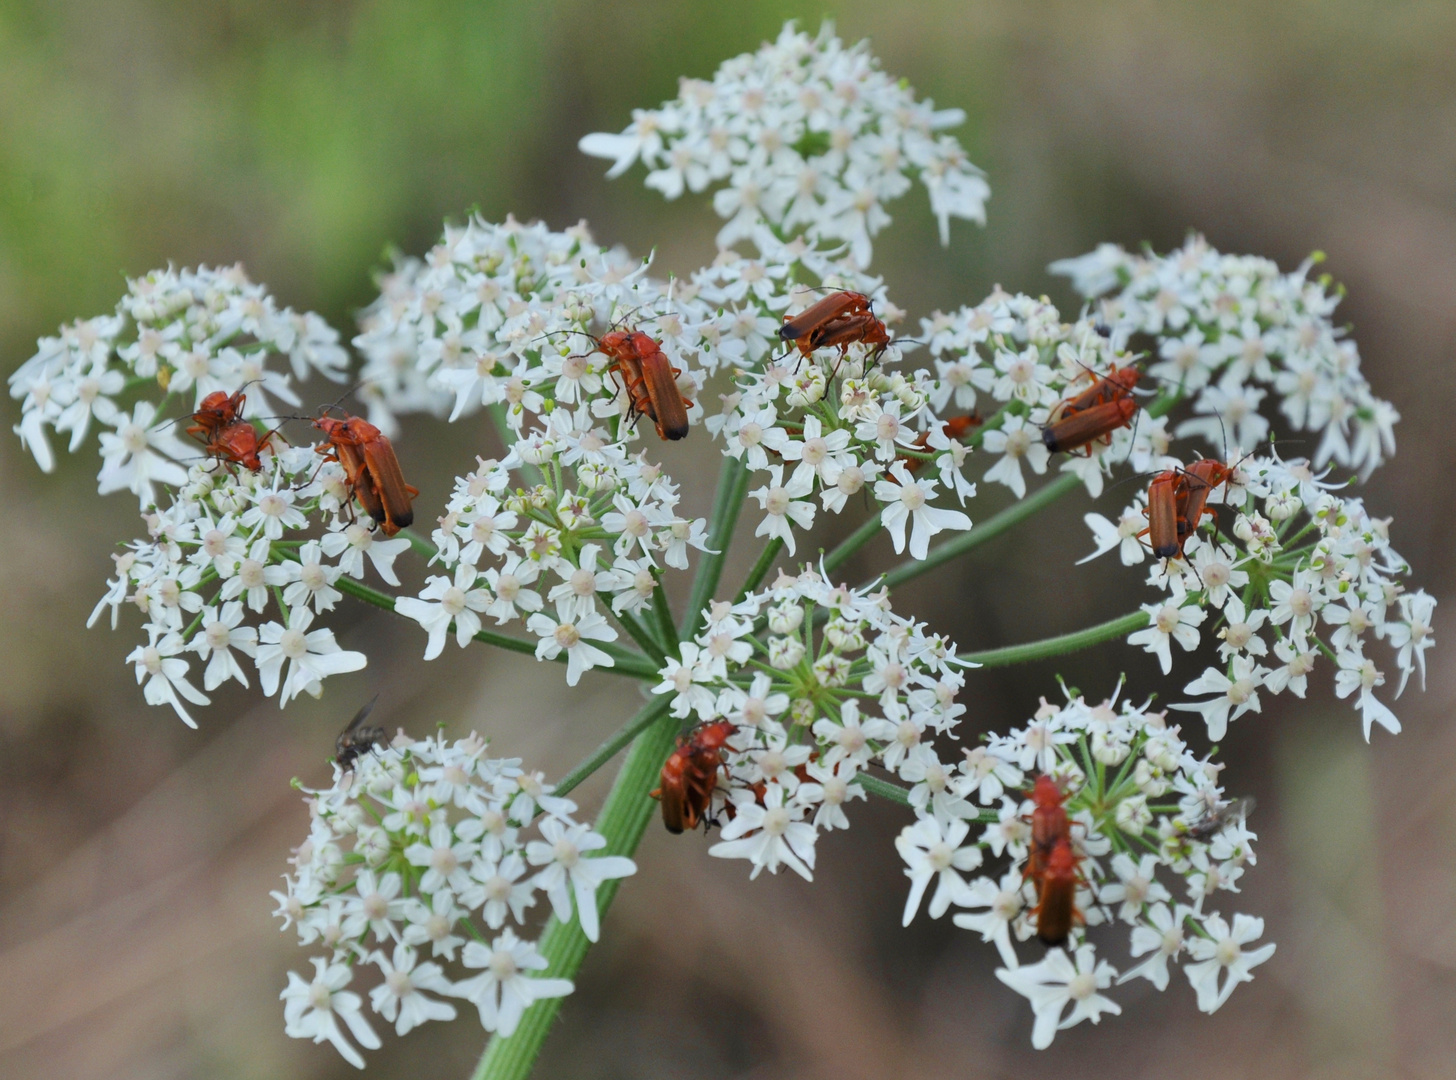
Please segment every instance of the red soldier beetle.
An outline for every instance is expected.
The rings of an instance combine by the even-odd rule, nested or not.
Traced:
[[[864,294],[848,291],[837,291],[821,299],[795,316],[787,317],[779,331],[780,340],[796,343],[806,356],[813,348],[805,348],[805,339],[829,323],[849,315],[872,315],[871,299]]]
[[[1086,881],[1080,867],[1081,857],[1074,851],[1069,835],[1057,838],[1045,861],[1040,880],[1039,901],[1030,914],[1036,921],[1037,938],[1048,947],[1062,946],[1066,942],[1074,925],[1085,925],[1085,917],[1076,904],[1076,888]]]
[[[649,794],[661,802],[664,825],[671,833],[678,834],[696,828],[699,823],[708,824],[713,792],[717,784],[719,771],[724,764],[723,751],[727,741],[736,730],[736,726],[724,719],[698,727],[687,737],[679,737],[676,747],[663,766],[660,776],[660,786]]]
[[[187,434],[201,437],[205,443],[214,441],[219,432],[239,419],[246,397],[242,389],[230,395],[223,391],[215,391],[205,396],[199,404],[197,410],[190,418],[193,422],[186,430]]]
[[[1235,468],[1213,459],[1199,459],[1183,470],[1166,470],[1156,475],[1149,487],[1147,515],[1150,527],[1138,535],[1148,535],[1153,554],[1161,559],[1184,558],[1184,546],[1205,516],[1213,516],[1213,512],[1207,508],[1207,501],[1213,491],[1227,484]]]
[[[263,467],[259,454],[269,443],[277,429],[260,436],[251,422],[239,418],[247,395],[240,389],[230,395],[224,391],[215,391],[205,396],[190,419],[194,422],[184,430],[203,443],[205,453],[230,466],[236,464],[256,473]]]
[[[611,359],[608,369],[620,374],[633,411],[652,420],[660,437],[667,441],[685,438],[689,430],[687,412],[692,403],[683,398],[677,386],[676,377],[682,372],[673,366],[661,349],[661,342],[640,331],[613,330],[595,340],[598,350]]]
[[[1055,844],[1060,840],[1069,838],[1071,822],[1065,808],[1067,794],[1051,775],[1043,774],[1037,777],[1030,794],[1034,807],[1032,814],[1022,818],[1031,825],[1032,835],[1024,877],[1032,880],[1040,895],[1041,883],[1047,860]]]
[[[882,321],[872,314],[866,313],[846,316],[827,323],[799,340],[798,345],[804,357],[821,348],[838,348],[841,362],[847,353],[849,345],[857,343],[873,347],[868,360],[872,366],[892,342],[887,329]],[[837,377],[839,365],[837,363],[830,377]]]
[[[1090,388],[1075,396],[1062,402],[1051,411],[1050,418],[1051,422],[1130,396],[1140,380],[1142,373],[1137,367],[1131,365],[1120,368],[1114,365],[1106,375],[1096,380]]]
[[[337,461],[344,469],[351,494],[357,496],[369,515],[386,535],[391,537],[413,522],[412,501],[420,492],[405,482],[391,442],[379,429],[362,418],[346,416],[343,420],[322,417],[314,421],[314,426],[325,433],[328,441],[316,450],[328,460]]]
[[[261,452],[270,442],[277,430],[269,431],[260,437],[252,423],[245,420],[236,420],[220,430],[204,447],[207,453],[229,465],[238,464],[255,473],[262,469]]]
[[[849,344],[858,343],[875,347],[871,359],[878,358],[890,344],[888,331],[883,322],[871,313],[848,315],[825,324],[800,341],[801,352],[807,347],[805,355],[819,348],[838,348],[843,356]]]
[[[850,344],[858,343],[873,347],[871,362],[879,357],[889,345],[891,340],[884,323],[873,314],[871,298],[858,292],[840,291],[827,296],[795,316],[786,319],[779,332],[780,339],[793,343],[806,358],[819,348],[839,348],[842,358]]]
[[[1110,445],[1112,432],[1130,424],[1139,407],[1130,395],[1115,398],[1065,416],[1044,427],[1042,431],[1043,444],[1053,453],[1063,451],[1072,452],[1087,446],[1099,439]]]
[[[1191,463],[1185,470],[1178,514],[1179,538],[1179,552],[1180,556],[1183,542],[1196,531],[1204,516],[1214,516],[1213,511],[1207,508],[1207,501],[1214,490],[1221,486],[1227,486],[1235,468],[1214,459],[1200,459]]]
[[[1177,470],[1165,470],[1157,475],[1149,485],[1147,513],[1149,525],[1146,531],[1154,556],[1161,558],[1182,557],[1182,549],[1186,534],[1183,525],[1184,520],[1179,509],[1179,501],[1184,488],[1185,476]]]

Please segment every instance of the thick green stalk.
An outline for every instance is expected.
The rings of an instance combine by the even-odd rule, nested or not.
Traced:
[[[612,656],[615,667],[598,669],[639,679],[656,678],[660,666],[653,663],[651,659],[608,643],[594,641],[593,645]],[[391,612],[395,610],[395,599],[347,576],[340,576],[334,584],[341,592]],[[474,635],[474,639],[510,651],[534,656],[537,642],[526,639],[521,639],[482,629]],[[565,663],[568,657],[563,653],[555,657],[555,662]]]
[[[656,785],[660,770],[673,746],[680,724],[672,715],[664,715],[636,739],[594,825],[608,842],[602,854],[633,856],[657,806],[647,793]],[[508,1038],[492,1037],[472,1076],[472,1080],[524,1080],[528,1077],[559,1010],[562,999],[554,998],[536,1002],[526,1010],[516,1031]],[[542,977],[575,978],[590,946],[576,919],[564,925],[552,917],[540,941],[540,950],[551,964]],[[604,916],[617,891],[619,879],[606,881],[597,891],[598,912]]]
[[[985,667],[996,667],[1028,662],[1064,655],[1110,640],[1122,637],[1147,625],[1150,617],[1144,611],[1136,611],[1101,624],[1066,634],[1029,643],[972,653],[960,654],[959,660]]]
[[[677,655],[678,640],[676,627],[673,622],[661,575],[657,579],[657,585],[653,592],[653,608],[656,621],[657,637],[662,643],[666,655]]]
[[[705,608],[712,599],[720,581],[726,555],[741,508],[745,500],[751,474],[741,460],[725,456],[709,521],[708,551],[703,553],[693,585],[679,638],[684,641],[691,640],[701,626]]]
[[[909,805],[908,790],[895,783],[863,773],[857,773],[852,781],[860,786],[868,793],[905,806]]]

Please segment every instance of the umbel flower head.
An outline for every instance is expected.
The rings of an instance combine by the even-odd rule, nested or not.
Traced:
[[[335,331],[317,315],[279,307],[263,288],[249,280],[241,267],[158,270],[128,282],[128,290],[113,314],[79,322],[38,343],[37,353],[10,375],[11,396],[22,402],[22,420],[15,430],[45,472],[54,468],[54,456],[48,432],[67,433],[70,452],[78,450],[96,422],[101,428],[102,468],[98,478],[100,493],[130,489],[145,508],[157,502],[155,484],[184,484],[187,463],[201,457],[150,400],[128,407],[122,399],[138,385],[149,386],[156,394],[196,402],[216,391],[232,393],[246,386],[245,417],[261,417],[277,411],[275,401],[295,407],[301,402],[290,383],[316,373],[339,383],[347,377],[348,359]],[[288,359],[289,370],[278,368],[279,357]]]
[[[712,189],[714,211],[727,220],[716,240],[724,249],[745,238],[764,251],[801,232],[813,243],[844,244],[860,268],[870,264],[873,237],[892,220],[883,205],[903,195],[916,179],[925,187],[945,244],[953,216],[982,223],[989,186],[955,139],[940,132],[965,122],[962,109],[940,110],[880,70],[865,41],[846,48],[827,23],[812,37],[789,23],[774,42],[724,63],[710,80],[682,79],[679,97],[653,110],[634,110],[632,125],[620,134],[595,133],[580,140],[583,152],[614,161],[608,177],[619,176],[639,160],[650,170],[645,183],[671,199]]]
[[[357,1043],[372,1050],[380,1045],[358,994],[345,990],[357,969],[376,969],[381,981],[368,993],[371,1010],[404,1034],[422,1022],[455,1018],[451,997],[476,1005],[484,1029],[509,1036],[532,1001],[570,994],[572,982],[539,974],[548,966],[531,937],[539,923],[531,909],[543,898],[561,922],[578,919],[589,941],[598,938],[596,891],[604,882],[636,873],[631,859],[598,853],[606,841],[572,816],[578,808],[514,759],[491,758],[485,740],[475,735],[451,742],[441,736],[414,741],[400,734],[388,748],[361,757],[347,773],[337,767],[331,788],[306,792],[312,820],[309,836],[296,851],[282,890],[272,893],[283,928],[295,930],[302,945],[324,951],[313,959],[317,973],[312,983],[293,973],[283,994],[288,1035],[331,1041],[349,1062],[362,1067],[363,1059],[336,1022],[341,1018]]]
[[[1355,469],[1365,478],[1395,450],[1393,427],[1400,415],[1390,403],[1375,397],[1361,371],[1357,346],[1330,318],[1342,294],[1325,278],[1310,280],[1309,271],[1322,256],[1313,257],[1288,275],[1266,258],[1220,254],[1196,234],[1179,250],[1165,256],[1135,255],[1107,243],[1087,255],[1054,263],[1050,270],[1070,277],[1074,286],[1089,298],[1099,297],[1098,316],[1116,337],[1148,336],[1154,339],[1158,358],[1148,373],[1198,395],[1194,407],[1199,416],[1181,423],[1177,435],[1201,435],[1222,453],[1235,447],[1250,452],[1269,434],[1270,422],[1258,409],[1270,389],[1280,396],[1279,410],[1293,429],[1321,434],[1313,463],[1320,468],[1330,461]]]
[[[859,775],[874,764],[914,784],[908,798],[918,807],[946,799],[950,767],[942,764],[931,743],[957,726],[964,707],[954,703],[967,665],[955,659],[953,645],[912,620],[893,614],[884,591],[852,590],[830,583],[822,572],[805,566],[798,575],[781,574],[772,586],[735,604],[714,603],[701,633],[664,667],[656,693],[670,695],[674,716],[729,720],[737,729],[728,746],[726,774],[711,816],[723,827],[722,840],[709,851],[714,857],[747,859],[754,875],[784,866],[811,880],[818,832],[850,826],[843,804],[864,794]]]
[[[1183,688],[1186,694],[1211,696],[1172,705],[1172,709],[1201,714],[1211,741],[1222,741],[1229,723],[1261,708],[1260,691],[1304,697],[1309,676],[1325,664],[1333,664],[1337,697],[1354,697],[1367,742],[1374,724],[1399,733],[1399,718],[1374,693],[1387,679],[1367,650],[1384,639],[1400,672],[1397,698],[1417,671],[1424,687],[1424,652],[1434,645],[1431,624],[1436,600],[1422,589],[1410,594],[1401,582],[1410,566],[1390,545],[1390,521],[1371,518],[1360,498],[1341,494],[1346,485],[1328,482],[1304,460],[1285,461],[1275,455],[1240,458],[1227,482],[1210,493],[1210,501],[1235,513],[1231,533],[1221,532],[1212,517],[1185,543],[1186,558],[1154,560],[1147,583],[1168,593],[1165,601],[1144,606],[1151,624],[1127,640],[1159,655],[1165,672],[1171,669],[1170,641],[1191,652],[1205,634],[1217,641],[1223,668],[1210,667]],[[1086,517],[1098,540],[1097,556],[1119,547],[1125,564],[1141,563],[1146,552],[1133,535],[1096,514]],[[1122,522],[1147,522],[1146,514],[1136,502],[1123,513]]]

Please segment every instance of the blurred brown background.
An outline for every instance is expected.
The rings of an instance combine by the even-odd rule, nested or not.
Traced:
[[[823,4],[514,3],[9,0],[0,4],[0,352],[9,371],[62,321],[111,310],[128,274],[163,263],[242,262],[287,305],[319,309],[347,334],[387,243],[421,253],[447,215],[542,217],[558,228],[587,216],[600,239],[659,250],[659,266],[686,271],[711,257],[715,222],[702,199],[665,204],[633,175],[609,185],[574,143],[674,94],[678,74],[703,75],[798,15],[812,28],[827,10],[848,40],[869,35],[886,68],[971,119],[958,133],[994,187],[986,230],[959,225],[942,251],[918,191],[900,202],[875,254],[896,299],[917,315],[979,299],[995,282],[1075,304],[1044,265],[1106,239],[1167,249],[1196,227],[1222,249],[1263,253],[1290,267],[1316,247],[1329,254],[1375,390],[1400,408],[1400,454],[1364,492],[1427,589],[1441,597],[1430,687],[1395,704],[1406,731],[1367,746],[1323,667],[1310,701],[1236,723],[1227,746],[1229,788],[1257,795],[1261,856],[1236,907],[1264,916],[1279,951],[1216,1017],[1200,1016],[1181,974],[1166,995],[1122,987],[1123,1017],[1065,1033],[1043,1054],[1029,1049],[1030,1010],[994,980],[995,950],[944,921],[899,928],[905,886],[890,842],[905,818],[888,805],[857,806],[855,829],[822,843],[817,881],[746,880],[745,866],[707,859],[703,839],[652,832],[538,1070],[542,1077],[1198,1077],[1456,1076],[1456,669],[1450,661],[1456,314],[1456,12],[1449,2]],[[353,1073],[331,1050],[285,1039],[276,993],[305,956],[271,919],[268,895],[307,822],[289,777],[320,782],[337,728],[377,688],[385,724],[488,731],[497,746],[558,775],[618,724],[638,699],[633,684],[602,674],[568,694],[558,669],[476,648],[424,665],[419,630],[354,606],[334,620],[346,647],[366,648],[372,664],[284,714],[246,693],[219,694],[197,733],[144,704],[124,661],[136,630],[82,629],[111,567],[107,552],[139,527],[128,497],[95,498],[91,447],[46,478],[8,436],[1,440],[0,627],[0,1075],[9,1078],[335,1077]],[[1090,544],[1075,497],[1026,531],[907,587],[897,601],[971,648],[1027,640],[1123,613],[1145,598],[1136,573],[1107,562],[1071,567]],[[483,1040],[473,1018],[422,1029],[370,1056],[373,1076],[465,1076]],[[485,433],[422,422],[399,440],[427,521]],[[976,729],[1017,724],[1054,685],[1052,666],[974,674],[966,695]],[[1070,681],[1099,696],[1126,670],[1136,691],[1172,694],[1198,667],[1190,657],[1165,681],[1142,655],[1111,645],[1061,664]],[[705,512],[714,451],[700,437],[663,455],[695,513]],[[874,549],[848,575],[857,581],[885,563]]]

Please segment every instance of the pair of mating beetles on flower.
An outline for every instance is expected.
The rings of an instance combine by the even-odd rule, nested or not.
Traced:
[[[388,538],[413,523],[412,501],[420,492],[405,481],[391,441],[379,429],[361,417],[345,415],[341,420],[325,416],[313,420],[313,425],[324,433],[327,440],[316,449],[325,462],[337,462],[345,472],[346,497],[341,502],[350,506],[354,497]],[[242,388],[230,395],[220,390],[204,396],[185,431],[203,443],[205,454],[230,468],[239,465],[255,473],[262,469],[260,454],[277,433],[277,428],[259,436],[255,425],[241,416],[247,396]]]

